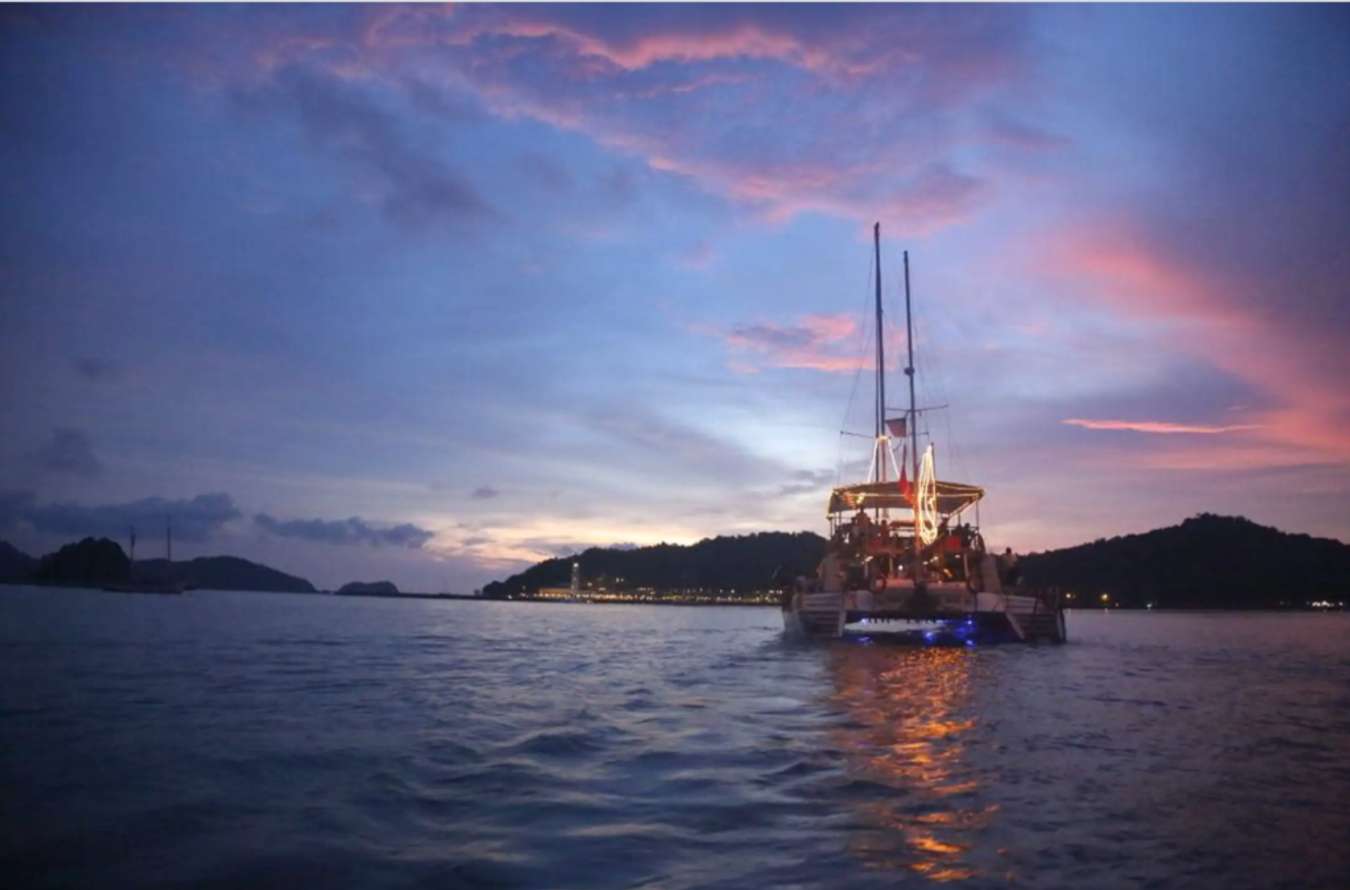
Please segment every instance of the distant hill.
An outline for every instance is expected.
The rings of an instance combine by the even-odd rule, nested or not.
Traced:
[[[762,590],[771,586],[774,573],[780,569],[790,575],[813,574],[824,554],[826,539],[811,533],[768,532],[742,536],[725,536],[705,539],[691,546],[664,544],[625,550],[592,548],[574,556],[547,560],[502,581],[490,583],[482,590],[485,597],[500,598],[546,587],[565,587],[570,583],[572,562],[579,562],[581,575],[588,583],[604,580],[627,587],[650,587],[664,589],[717,589]]]
[[[45,584],[94,587],[110,584],[125,584],[130,576],[130,561],[117,543],[109,539],[88,537],[76,543],[65,545],[54,553],[44,556],[38,563],[32,575],[32,580]]]
[[[36,560],[0,540],[0,583],[30,583],[96,587],[112,584],[126,584],[132,577],[131,564],[118,544],[106,538],[86,538]],[[143,583],[159,583],[177,581],[188,587],[250,591],[316,593],[315,588],[307,580],[237,557],[217,556],[170,563],[165,559],[138,560],[134,566],[134,580]]]
[[[343,585],[335,592],[340,595],[390,595],[395,596],[400,593],[396,585],[388,580],[372,582],[350,582]]]
[[[1202,514],[1174,526],[1023,557],[1020,564],[1027,583],[1037,586],[1056,586],[1076,593],[1080,601],[1106,593],[1125,607],[1141,607],[1152,601],[1157,608],[1270,608],[1300,605],[1319,598],[1343,598],[1350,593],[1350,547],[1336,540],[1286,533],[1237,517]]]
[[[137,579],[145,581],[162,581],[175,580],[190,588],[248,591],[313,593],[317,591],[309,581],[257,563],[231,556],[214,556],[170,563],[165,559],[139,560],[135,565]]]
[[[1074,591],[1080,604],[1105,592],[1123,607],[1192,608],[1271,608],[1304,606],[1309,600],[1350,597],[1350,546],[1334,540],[1286,533],[1241,518],[1202,514],[1175,526],[1022,557],[1023,576],[1030,585]],[[760,590],[770,587],[776,569],[791,575],[812,575],[824,553],[826,540],[815,534],[763,533],[747,536],[710,538],[691,546],[663,545],[626,550],[593,548],[572,557],[550,559],[483,589],[484,596],[498,598],[570,584],[572,561],[578,561],[584,582],[606,581],[624,587]]]
[[[6,542],[0,540],[0,583],[22,583],[30,579],[37,564],[37,560]]]

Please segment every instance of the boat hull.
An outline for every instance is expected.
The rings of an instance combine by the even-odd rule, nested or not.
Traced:
[[[1026,593],[976,593],[961,584],[937,584],[922,588],[891,588],[881,591],[855,590],[836,592],[795,592],[783,608],[785,634],[798,638],[825,639],[842,637],[853,627],[865,633],[924,622],[948,628],[958,640],[1048,642],[1064,642],[1067,638],[1063,609],[1048,606],[1044,597]]]

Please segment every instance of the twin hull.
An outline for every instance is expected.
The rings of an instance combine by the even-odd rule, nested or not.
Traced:
[[[973,592],[963,583],[939,582],[917,590],[913,587],[891,588],[876,592],[867,590],[794,592],[783,608],[785,629],[790,635],[809,637],[840,637],[848,624],[896,621],[943,622],[964,622],[974,637],[991,640],[1005,639],[1020,641],[1046,640],[1061,643],[1067,638],[1063,609],[1048,605],[1042,597],[1030,594]]]

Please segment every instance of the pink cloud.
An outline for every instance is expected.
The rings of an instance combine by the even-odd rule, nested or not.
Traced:
[[[1181,430],[1175,432],[1242,432],[1253,442],[1240,458],[1250,463],[1258,446],[1263,448],[1269,465],[1284,465],[1291,451],[1307,462],[1350,462],[1350,391],[1343,382],[1350,377],[1350,366],[1336,332],[1300,320],[1296,314],[1279,311],[1268,297],[1282,282],[1249,280],[1197,260],[1178,245],[1166,244],[1130,224],[1079,226],[1060,231],[1036,244],[1034,264],[1078,298],[1101,303],[1124,315],[1157,324],[1159,342],[1210,364],[1265,394],[1272,407],[1253,412],[1250,424]],[[1140,430],[1161,433],[1166,429]]]
[[[1118,430],[1157,434],[1194,434],[1211,435],[1259,429],[1257,424],[1222,425],[1184,424],[1160,421],[1135,421],[1070,418],[1060,421],[1064,424],[1076,426],[1092,430]]]
[[[346,79],[361,76],[399,86],[412,79],[439,90],[474,93],[496,116],[529,118],[586,135],[605,147],[640,157],[654,170],[677,174],[773,223],[811,212],[858,219],[881,218],[919,235],[968,218],[989,196],[985,175],[956,163],[963,133],[979,131],[957,123],[962,116],[982,117],[976,101],[1014,90],[1026,77],[1023,16],[1007,12],[960,14],[916,8],[873,10],[714,7],[653,12],[630,8],[604,16],[584,8],[524,6],[386,7],[370,14],[363,27],[346,34],[276,35],[254,52],[264,73],[295,63],[316,66]],[[1024,131],[1011,119],[1003,128]]]
[[[765,323],[740,325],[728,330],[704,330],[721,338],[733,354],[729,364],[733,371],[752,373],[766,367],[807,369],[828,372],[850,372],[866,366],[869,358],[844,351],[856,343],[858,335],[857,321],[849,315],[818,315],[806,315],[792,325]]]

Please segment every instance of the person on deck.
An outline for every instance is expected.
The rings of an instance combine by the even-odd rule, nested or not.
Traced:
[[[1020,568],[1018,565],[1018,559],[1009,546],[1005,550],[1001,560],[1005,583],[1011,586],[1016,585],[1020,580]]]

